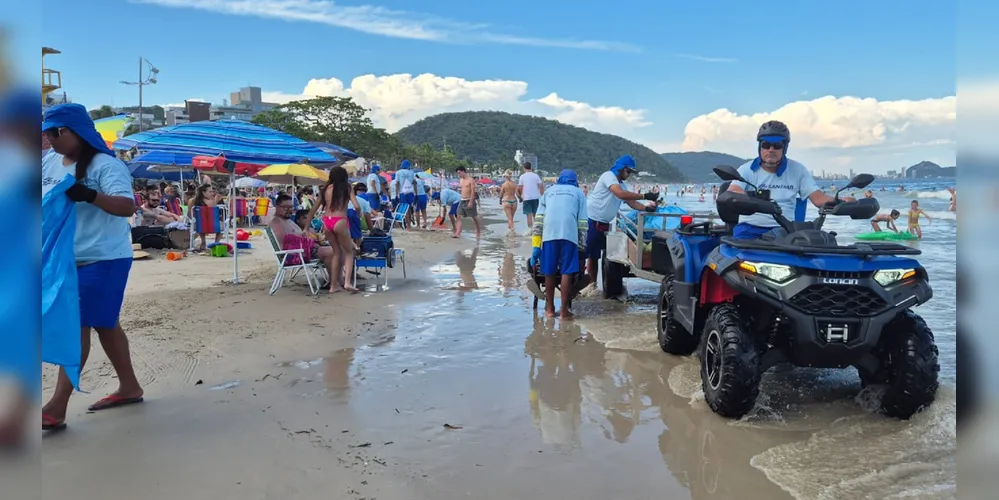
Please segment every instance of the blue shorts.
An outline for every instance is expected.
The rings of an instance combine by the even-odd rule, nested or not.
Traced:
[[[540,200],[536,199],[532,200],[523,200],[522,204],[522,208],[523,214],[527,215],[531,215],[536,214],[539,207]]]
[[[733,238],[740,239],[760,239],[763,235],[772,231],[777,228],[767,227],[762,227],[744,223],[738,223],[733,229]]]
[[[422,211],[426,211],[428,204],[430,198],[426,195],[417,195],[417,210]]]
[[[400,195],[399,199],[401,203],[409,204],[411,207],[415,205],[416,201],[416,193],[405,193]]]
[[[380,209],[381,203],[381,198],[379,194],[375,193],[366,193],[365,197],[368,201],[372,209],[372,210],[376,210]]]
[[[579,262],[579,247],[574,243],[567,240],[552,240],[543,242],[541,250],[541,273],[545,276],[553,276],[557,274],[567,275],[579,272],[580,267]]]
[[[347,210],[347,216],[349,227],[349,231],[351,239],[357,239],[363,236],[361,225],[361,221],[356,211],[352,210]]]
[[[104,328],[113,328],[118,322],[130,269],[133,261],[132,257],[120,259],[101,261],[77,267],[81,322],[81,327]]]
[[[451,205],[449,211],[449,215],[452,216],[457,216],[458,209],[460,202],[456,202]]]
[[[586,250],[587,258],[599,260],[603,252],[606,248],[606,233],[609,229],[609,224],[595,221],[589,218],[586,246]]]

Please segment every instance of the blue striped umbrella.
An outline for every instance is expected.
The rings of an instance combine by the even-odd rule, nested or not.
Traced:
[[[142,152],[157,151],[161,152],[192,153],[209,156],[225,155],[227,159],[237,162],[265,164],[307,162],[311,164],[335,163],[338,159],[314,145],[291,135],[252,123],[235,120],[221,120],[196,122],[165,127],[128,136],[115,141],[114,148],[127,150],[134,148]]]
[[[322,142],[311,142],[309,143],[331,154],[347,159],[354,159],[359,157],[359,155],[345,148],[334,144]]]

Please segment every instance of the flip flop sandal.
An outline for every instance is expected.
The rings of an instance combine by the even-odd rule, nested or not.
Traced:
[[[52,417],[42,412],[42,431],[60,431],[66,429],[67,425],[63,419],[63,421],[59,421]]]
[[[109,409],[136,404],[143,402],[143,397],[133,398],[128,398],[117,396],[112,394],[101,399],[89,407],[88,410],[93,412]]]

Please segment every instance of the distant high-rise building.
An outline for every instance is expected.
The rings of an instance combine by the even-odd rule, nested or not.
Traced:
[[[538,171],[540,167],[539,164],[537,155],[521,150],[517,150],[514,156],[514,160],[520,165],[522,165],[526,162],[530,162],[534,171]]]

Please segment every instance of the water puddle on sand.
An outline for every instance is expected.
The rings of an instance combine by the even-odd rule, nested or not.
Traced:
[[[523,288],[524,239],[484,240],[478,249],[462,252],[432,269],[439,293],[435,303],[398,307],[400,326],[366,345],[335,352],[322,363],[294,362],[286,364],[317,382],[294,388],[350,407],[365,424],[365,439],[395,443],[385,450],[395,463],[417,464],[431,486],[458,496],[488,499],[574,495],[580,498],[718,498],[763,499],[798,498],[950,498],[956,496],[953,390],[942,388],[936,405],[905,423],[867,412],[854,371],[774,369],[765,376],[758,406],[744,419],[733,422],[716,416],[704,405],[697,360],[664,355],[655,343],[655,285],[630,279],[628,303],[588,299],[576,301],[577,322],[565,324],[531,315],[532,296]]]

